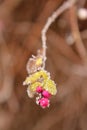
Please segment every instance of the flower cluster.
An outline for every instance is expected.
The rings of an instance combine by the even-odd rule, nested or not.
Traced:
[[[36,98],[36,103],[42,107],[43,108],[49,107],[50,103],[50,98],[51,96],[56,94],[57,92],[56,85],[53,80],[51,80],[50,74],[45,70],[41,67],[41,66],[43,62],[42,62],[43,60],[40,55],[38,57],[34,57],[31,59],[30,60],[28,64],[29,70],[28,68],[29,75],[25,80],[23,83],[23,85],[28,85],[27,92],[29,97],[31,97],[31,98],[35,96],[33,95],[37,95]],[[32,66],[31,62],[34,63]]]

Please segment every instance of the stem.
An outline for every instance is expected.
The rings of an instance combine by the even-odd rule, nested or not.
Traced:
[[[55,20],[59,15],[72,6],[75,2],[75,0],[70,0],[66,2],[52,14],[53,15],[49,17],[42,31],[42,38],[41,36],[42,40],[43,54],[43,70],[45,68],[46,54],[46,47],[47,49],[46,44],[46,34],[50,26]]]

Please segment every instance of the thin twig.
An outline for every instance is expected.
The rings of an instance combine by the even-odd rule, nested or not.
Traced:
[[[43,68],[45,68],[46,54],[46,34],[50,26],[55,20],[58,16],[66,10],[70,8],[75,2],[76,1],[71,0],[73,1],[68,1],[66,2],[52,14],[53,15],[49,17],[42,31],[42,40],[43,54]]]

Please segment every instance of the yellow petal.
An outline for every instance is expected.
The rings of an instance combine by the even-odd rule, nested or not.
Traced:
[[[49,79],[47,80],[46,80],[44,85],[43,88],[53,95],[56,95],[57,92],[56,85],[53,80]]]
[[[37,87],[40,86],[41,86],[42,88],[43,84],[44,83],[36,82],[30,85],[30,89],[35,92]]]
[[[37,81],[41,78],[45,79],[44,80],[48,78],[49,76],[49,75],[46,71],[42,70],[40,71],[39,71],[33,74],[26,78],[25,82],[24,80],[24,85],[27,85],[33,83]]]

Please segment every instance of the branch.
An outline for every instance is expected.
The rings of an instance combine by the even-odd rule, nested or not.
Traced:
[[[53,13],[49,18],[48,16],[48,19],[45,25],[42,30],[42,38],[41,36],[42,40],[43,56],[43,61],[44,59],[43,64],[43,68],[45,68],[46,54],[46,34],[48,30],[51,25],[56,19],[56,17],[57,19],[59,15],[60,17],[60,13],[61,14],[72,6],[75,2],[76,1],[70,0],[72,1],[68,1],[63,4],[54,12]]]

